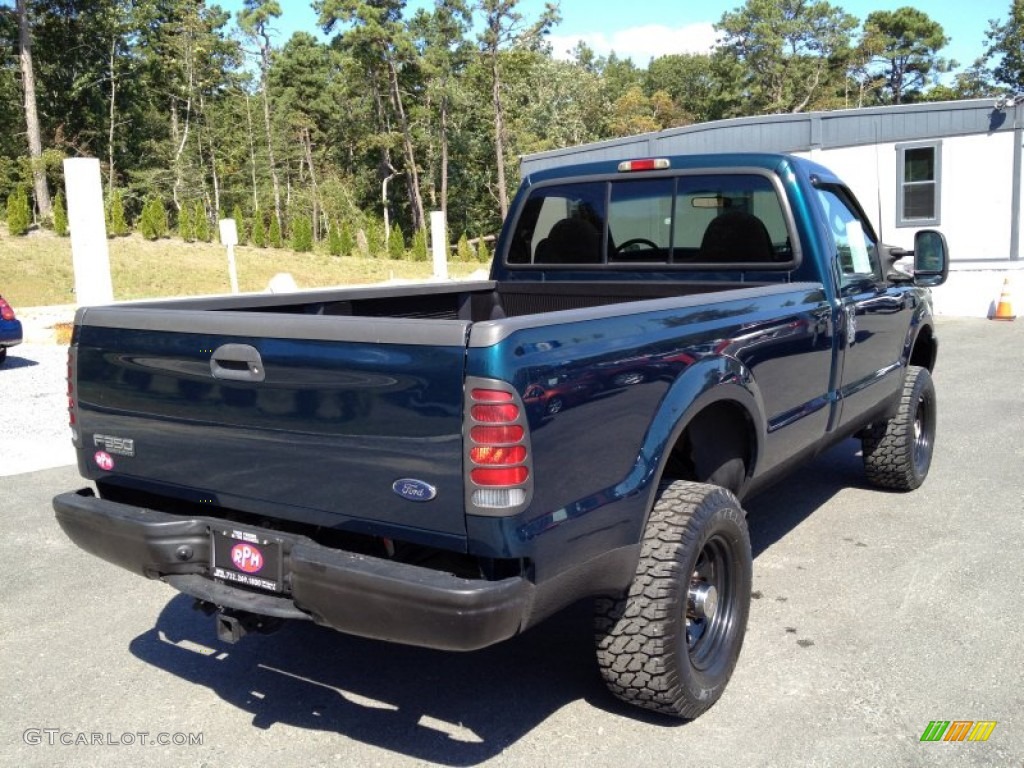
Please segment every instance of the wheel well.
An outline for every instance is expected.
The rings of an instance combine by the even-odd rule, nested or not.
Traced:
[[[751,418],[746,410],[737,403],[724,401],[712,404],[696,415],[688,424],[671,451],[662,476],[662,482],[678,479],[713,483],[727,488],[735,493],[739,493],[753,466],[756,445]]]
[[[928,369],[930,373],[934,368],[937,352],[932,329],[930,326],[923,326],[914,342],[914,345],[909,360],[910,365],[922,367]]]

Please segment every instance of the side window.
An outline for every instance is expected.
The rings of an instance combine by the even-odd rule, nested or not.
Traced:
[[[937,226],[940,222],[941,146],[941,141],[928,144],[897,145],[898,167],[897,226],[911,227]]]
[[[869,227],[863,222],[855,206],[850,202],[847,192],[840,188],[822,187],[817,190],[836,248],[836,257],[843,287],[867,280],[881,280],[881,270],[877,245]]]
[[[602,243],[605,224],[605,183],[596,182],[539,187],[532,192],[519,219],[509,247],[508,263],[561,264],[600,264],[604,259]]]

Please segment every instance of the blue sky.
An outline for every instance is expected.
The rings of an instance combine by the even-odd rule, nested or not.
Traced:
[[[551,38],[554,54],[563,56],[581,38],[603,56],[614,50],[620,58],[630,57],[637,65],[645,66],[651,57],[671,53],[703,51],[715,40],[712,25],[726,12],[742,6],[742,0],[709,0],[699,3],[676,0],[636,0],[625,5],[607,0],[560,0],[562,21],[553,31]],[[952,43],[941,53],[947,58],[954,58],[963,66],[969,66],[983,51],[984,36],[990,19],[1005,19],[1011,4],[1010,0],[942,0],[927,4],[924,10],[942,25]],[[317,34],[316,17],[309,3],[298,0],[287,0],[281,3],[285,14],[275,23],[281,43],[297,29]],[[873,10],[894,10],[910,3],[906,0],[891,2],[880,0],[847,0],[833,3],[862,20]],[[526,18],[535,18],[544,6],[543,0],[520,0],[518,8]],[[431,0],[410,0],[408,16],[417,8],[433,6]],[[231,11],[241,7],[243,0],[221,0],[220,4]]]

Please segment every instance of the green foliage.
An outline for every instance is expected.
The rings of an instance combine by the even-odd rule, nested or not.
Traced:
[[[256,211],[253,216],[252,237],[253,245],[259,248],[265,248],[267,245],[267,237],[264,222],[264,217],[262,212]]]
[[[327,241],[328,252],[331,256],[340,257],[347,254],[343,246],[341,230],[341,224],[335,222],[330,225]]]
[[[6,210],[8,233],[13,236],[21,236],[27,234],[31,223],[31,211],[26,190],[23,186],[20,186],[8,196]]]
[[[55,234],[61,237],[68,236],[68,219],[64,201],[63,193],[58,192],[53,201],[53,208],[52,212],[53,216],[53,227]]]
[[[340,255],[348,255],[352,253],[356,246],[356,239],[352,229],[346,221],[341,221],[336,227],[340,245]]]
[[[277,248],[281,248],[283,243],[281,225],[276,215],[270,215],[270,224],[267,236],[267,244],[272,247]]]
[[[313,250],[313,230],[311,220],[306,216],[298,216],[292,218],[290,226],[291,238],[291,249],[302,254]]]
[[[385,255],[386,247],[385,247],[383,223],[374,217],[368,216],[365,223],[364,234],[366,242],[365,251],[365,255],[371,258],[379,258]]]
[[[398,260],[403,259],[406,255],[406,246],[404,236],[400,227],[394,226],[391,230],[387,245],[388,257],[393,260]]]
[[[427,231],[425,228],[420,228],[414,233],[412,247],[412,257],[414,261],[427,261],[429,257]]]
[[[138,226],[140,232],[146,240],[155,240],[166,237],[169,231],[167,212],[162,199],[157,197],[151,197],[144,204]]]
[[[948,71],[951,64],[938,56],[938,51],[949,43],[941,25],[933,20],[924,12],[912,7],[902,7],[894,11],[873,11],[865,20],[862,46],[866,54],[882,67],[878,74],[881,80],[881,89],[886,101],[896,104],[914,100],[928,81],[930,73]]]
[[[235,204],[232,214],[236,226],[238,245],[245,245],[247,241],[245,221],[240,204]]]
[[[477,259],[477,255],[469,244],[467,234],[463,232],[458,241],[456,251],[456,260],[462,262],[469,262]]]
[[[1011,0],[1008,17],[1003,21],[991,20],[986,34],[987,46],[984,61],[995,60],[995,66],[991,74],[994,82],[1015,94],[1024,91],[1024,0]]]
[[[482,263],[489,263],[491,259],[491,256],[488,245],[485,239],[481,237],[478,242],[478,246],[477,259]]]
[[[186,242],[193,242],[197,239],[196,232],[196,225],[191,206],[187,203],[183,205],[178,213],[177,222],[177,228],[178,236]]]
[[[115,189],[110,194],[107,201],[105,214],[106,218],[107,237],[122,237],[129,234],[129,227],[126,218],[123,199],[123,194],[121,190]]]
[[[194,223],[196,240],[202,242],[212,242],[212,230],[209,218],[204,203],[200,200],[196,200],[194,204],[192,218]]]

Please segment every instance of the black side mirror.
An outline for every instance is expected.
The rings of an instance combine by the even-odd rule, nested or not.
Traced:
[[[944,235],[936,230],[922,230],[915,233],[914,252],[914,280],[915,284],[926,287],[935,287],[943,284],[948,277],[949,263],[948,247]]]

